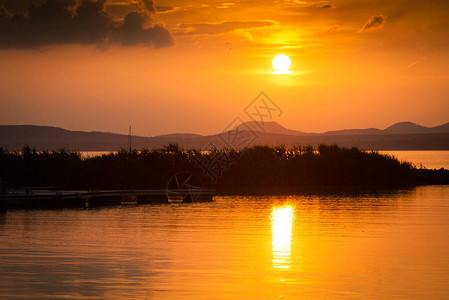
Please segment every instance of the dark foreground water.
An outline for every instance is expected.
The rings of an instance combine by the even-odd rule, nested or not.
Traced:
[[[389,194],[353,196],[231,196],[217,197],[216,202],[190,205],[155,205],[73,210],[12,211],[0,212],[0,298],[90,298],[221,299],[275,298],[306,299],[353,298],[357,299],[380,298],[413,298],[430,299],[447,298],[449,294],[449,186],[428,186]]]

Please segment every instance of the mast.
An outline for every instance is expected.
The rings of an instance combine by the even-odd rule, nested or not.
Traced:
[[[129,152],[131,152],[132,149],[131,144],[131,124],[129,127],[128,143]]]

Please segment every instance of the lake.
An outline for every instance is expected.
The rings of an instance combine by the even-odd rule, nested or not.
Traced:
[[[393,155],[402,161],[408,161],[412,163],[418,167],[424,167],[428,169],[438,169],[442,168],[449,169],[449,151],[440,150],[442,151],[379,151],[380,153]]]
[[[217,196],[215,202],[196,204],[128,206],[92,209],[45,210],[23,210],[0,212],[0,298],[70,298],[74,299],[113,298],[192,299],[271,299],[275,298],[298,299],[325,299],[414,298],[431,299],[446,298],[449,293],[449,186],[424,186],[395,192],[356,195],[334,194],[245,196],[241,195]]]

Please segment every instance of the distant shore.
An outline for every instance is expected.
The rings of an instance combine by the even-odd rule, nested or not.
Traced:
[[[92,157],[83,157],[80,152],[63,149],[52,151],[40,151],[27,147],[18,152],[10,152],[0,148],[0,175],[3,192],[5,188],[55,186],[71,189],[141,189],[164,188],[180,175],[195,181],[183,183],[221,190],[249,187],[272,188],[311,186],[328,186],[403,187],[430,184],[449,184],[449,171],[444,169],[438,170],[419,169],[408,162],[402,162],[390,155],[381,154],[377,152],[368,152],[355,148],[348,148],[332,145],[286,147],[255,146],[239,150],[223,150],[201,151],[193,149],[184,149],[176,144],[170,144],[159,149],[123,150]]]
[[[255,139],[250,143],[245,143],[246,146],[263,145],[275,146],[281,144],[288,145],[312,145],[317,148],[320,144],[337,144],[343,147],[356,147],[367,150],[449,150],[449,123],[434,127],[426,127],[407,122],[397,123],[383,130],[373,128],[331,131],[322,133],[309,133],[288,129],[275,122],[247,122],[242,124],[236,129],[208,135],[177,133],[150,137],[131,135],[132,147],[136,149],[156,149],[161,148],[170,143],[175,143],[185,148],[191,148],[202,149],[212,142],[220,149],[229,146],[223,139],[223,135],[240,132]],[[44,150],[59,149],[63,147],[83,151],[107,151],[119,149],[123,147],[129,148],[130,136],[126,135],[107,132],[95,132],[72,131],[57,127],[26,125],[0,125],[0,147],[12,150],[21,150],[23,146],[27,145],[40,151]]]

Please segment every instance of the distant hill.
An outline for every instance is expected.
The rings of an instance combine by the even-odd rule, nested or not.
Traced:
[[[328,131],[320,134],[322,135],[361,135],[384,134],[412,134],[435,133],[449,133],[449,123],[433,127],[426,127],[410,122],[399,122],[385,129],[370,128],[364,129],[349,129],[330,131]],[[246,122],[237,127],[238,130],[249,130],[274,134],[308,136],[321,135],[318,133],[309,133],[285,128],[281,125],[275,122],[265,122],[249,121],[251,122]]]
[[[263,132],[275,134],[292,135],[316,135],[313,133],[307,133],[295,130],[288,129],[282,126],[276,122],[265,122],[249,121],[251,122],[246,122],[240,125],[235,129],[240,130],[250,130],[258,132]]]
[[[423,126],[410,122],[399,122],[387,128],[382,130],[374,128],[362,129],[354,129],[334,131],[328,131],[323,134],[330,135],[337,135],[356,134],[360,134],[364,135],[369,134],[415,134],[438,133],[449,133],[449,123],[444,124],[439,126],[431,127],[427,127]]]
[[[432,127],[432,130],[436,132],[449,132],[449,123],[444,124],[439,126]]]
[[[428,131],[432,128],[425,127],[411,122],[401,122],[393,125],[383,130],[382,133],[391,134],[402,134],[421,133],[431,133]]]
[[[212,143],[217,147],[229,147],[222,137],[232,137],[238,132],[247,132],[252,136],[251,145],[256,144],[276,145],[283,144],[287,146],[294,145],[317,145],[323,143],[330,144],[334,143],[347,147],[355,146],[366,150],[449,150],[449,123],[433,127],[426,127],[408,122],[397,123],[383,130],[374,128],[364,129],[351,129],[325,132],[320,134],[314,133],[309,133],[288,129],[275,122],[266,122],[262,124],[255,122],[246,122],[231,131],[208,136],[186,133],[179,133],[150,137],[132,136],[131,146],[136,149],[161,147],[171,143],[176,143],[185,148],[203,149]],[[41,150],[52,150],[60,148],[65,148],[82,151],[113,151],[128,147],[128,135],[104,132],[94,132],[72,131],[55,127],[27,125],[0,125],[0,146],[9,150],[20,150],[26,145]],[[238,147],[246,146],[248,144],[242,143]]]
[[[12,150],[20,149],[26,145],[39,149],[48,150],[65,147],[77,150],[98,150],[127,148],[128,136],[119,134],[104,132],[94,132],[72,131],[60,128],[47,126],[21,125],[2,125],[0,128],[0,146]]]
[[[26,145],[41,150],[51,150],[61,148],[65,148],[82,151],[105,151],[118,150],[122,148],[126,149],[128,146],[128,135],[105,132],[94,132],[72,131],[60,128],[47,126],[23,125],[0,125],[0,146],[12,150],[20,150]],[[171,142],[176,142],[203,137],[195,134],[179,133],[181,134],[170,134],[153,137],[148,137],[132,136],[131,145],[134,148],[145,148],[160,147]]]
[[[175,134],[171,134],[161,135],[157,137],[168,138],[175,138],[188,139],[201,137],[203,136],[198,134],[182,133],[173,133]]]
[[[334,131],[328,131],[323,133],[323,135],[367,135],[378,134],[382,134],[383,131],[379,129],[373,128],[370,128],[366,129],[349,129]]]

